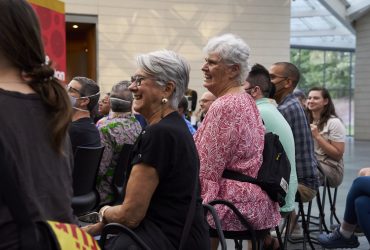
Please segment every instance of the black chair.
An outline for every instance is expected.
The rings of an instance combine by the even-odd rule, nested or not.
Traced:
[[[73,182],[73,187],[74,195],[72,199],[72,206],[75,215],[79,216],[91,211],[96,207],[99,201],[99,197],[96,188],[96,180],[99,167],[102,156],[104,150],[104,146],[99,147],[77,147],[74,157]]]
[[[210,213],[215,224],[217,235],[221,245],[221,250],[226,250],[227,248],[227,246],[224,235],[222,230],[221,223],[218,216],[216,211],[213,206],[212,206],[208,204],[203,204],[203,207],[205,216],[207,216],[208,213]]]
[[[283,237],[281,233],[282,232],[287,231],[288,225],[290,225],[292,214],[292,212],[284,212],[286,213],[281,213],[283,219],[283,223],[281,227],[279,225],[275,227],[277,238],[279,242],[280,249],[286,250],[287,249],[288,235],[286,232]],[[284,236],[284,241],[283,239]]]
[[[113,200],[108,204],[113,205],[114,205],[122,203],[124,198],[124,188],[126,176],[126,171],[129,166],[130,162],[129,161],[131,152],[133,148],[133,144],[124,144],[118,158],[117,165],[114,171],[112,183],[113,196],[114,196]]]
[[[295,220],[292,225],[295,225],[299,220],[301,223],[303,232],[303,236],[302,239],[292,239],[288,233],[288,241],[293,244],[299,243],[303,243],[303,249],[306,250],[307,248],[307,243],[310,245],[311,249],[315,249],[313,245],[314,243],[318,243],[311,239],[309,228],[310,223],[311,211],[310,207],[312,206],[312,201],[308,202],[308,209],[305,213],[304,206],[299,193],[297,190],[296,197],[296,202],[298,202],[298,213]]]
[[[219,205],[224,205],[231,209],[235,214],[242,224],[246,229],[245,231],[230,231],[222,230],[224,235],[224,239],[233,239],[235,243],[235,250],[242,250],[242,244],[243,240],[250,240],[252,243],[252,250],[259,250],[263,248],[263,241],[270,231],[270,229],[254,230],[250,224],[233,204],[227,201],[223,200],[215,200],[208,203],[212,206]],[[211,237],[218,237],[218,234],[216,230],[211,228],[210,233]]]
[[[107,238],[108,235],[116,235],[120,233],[125,233],[131,237],[143,250],[151,250],[151,248],[141,239],[139,237],[135,232],[126,226],[123,225],[118,223],[110,223],[106,225],[105,225],[102,232],[100,240],[99,239],[99,244],[102,249],[106,249],[104,248]]]

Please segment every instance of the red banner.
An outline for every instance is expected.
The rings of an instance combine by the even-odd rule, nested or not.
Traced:
[[[66,71],[66,42],[65,19],[65,14],[64,3],[57,0],[28,0],[31,4],[38,16],[41,28],[42,39],[44,44],[45,49],[46,57],[45,61],[51,60],[53,64],[52,64],[55,70],[55,76],[62,81],[65,81]]]

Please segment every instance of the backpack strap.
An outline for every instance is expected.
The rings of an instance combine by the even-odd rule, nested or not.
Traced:
[[[250,176],[246,175],[243,174],[232,170],[226,169],[223,172],[222,177],[226,179],[229,179],[238,181],[243,182],[247,182],[258,185],[260,184],[258,180],[257,179]]]
[[[12,174],[12,169],[15,169],[14,162],[11,156],[5,153],[4,148],[1,147],[0,152],[4,152],[0,156],[1,167],[0,168],[0,194],[8,208],[14,220],[17,225],[19,236],[19,241],[20,249],[33,250],[38,250],[37,244],[39,236],[37,232],[35,223],[30,219],[29,213],[26,206],[21,193],[18,187],[13,173]]]

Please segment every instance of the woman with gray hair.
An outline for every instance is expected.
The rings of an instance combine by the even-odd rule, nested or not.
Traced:
[[[200,170],[201,194],[205,203],[218,199],[226,200],[234,204],[256,230],[268,229],[278,225],[280,218],[278,204],[270,200],[267,194],[258,186],[254,184],[223,178],[224,171],[256,177],[262,162],[262,155],[264,144],[264,136],[265,130],[254,100],[245,91],[242,86],[248,73],[249,46],[240,38],[231,34],[228,34],[212,38],[204,48],[206,56],[202,70],[204,74],[204,86],[217,98],[210,107],[204,120],[194,137],[200,158]],[[231,211],[224,206],[215,206],[221,221],[223,230],[232,231],[241,231],[246,230]],[[212,249],[217,249],[218,242],[216,238],[212,240]]]
[[[178,104],[188,86],[190,65],[181,57],[172,51],[163,50],[137,56],[137,62],[138,68],[131,80],[131,84],[129,88],[134,96],[133,109],[144,116],[148,124],[138,138],[134,146],[131,156],[131,167],[127,170],[126,194],[123,203],[117,206],[104,206],[100,211],[102,222],[86,228],[89,233],[98,234],[106,223],[117,222],[132,228],[145,243],[152,249],[209,249],[209,238],[202,207],[198,182],[199,160],[196,148],[192,137],[184,121],[177,111]],[[121,234],[108,241],[107,249],[127,249],[136,245],[128,235]],[[190,230],[184,230],[186,223],[190,226]]]

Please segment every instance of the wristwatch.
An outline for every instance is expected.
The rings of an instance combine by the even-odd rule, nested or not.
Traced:
[[[99,211],[99,222],[104,222],[104,214],[107,209],[111,207],[112,206],[105,205],[107,206],[102,207]]]

